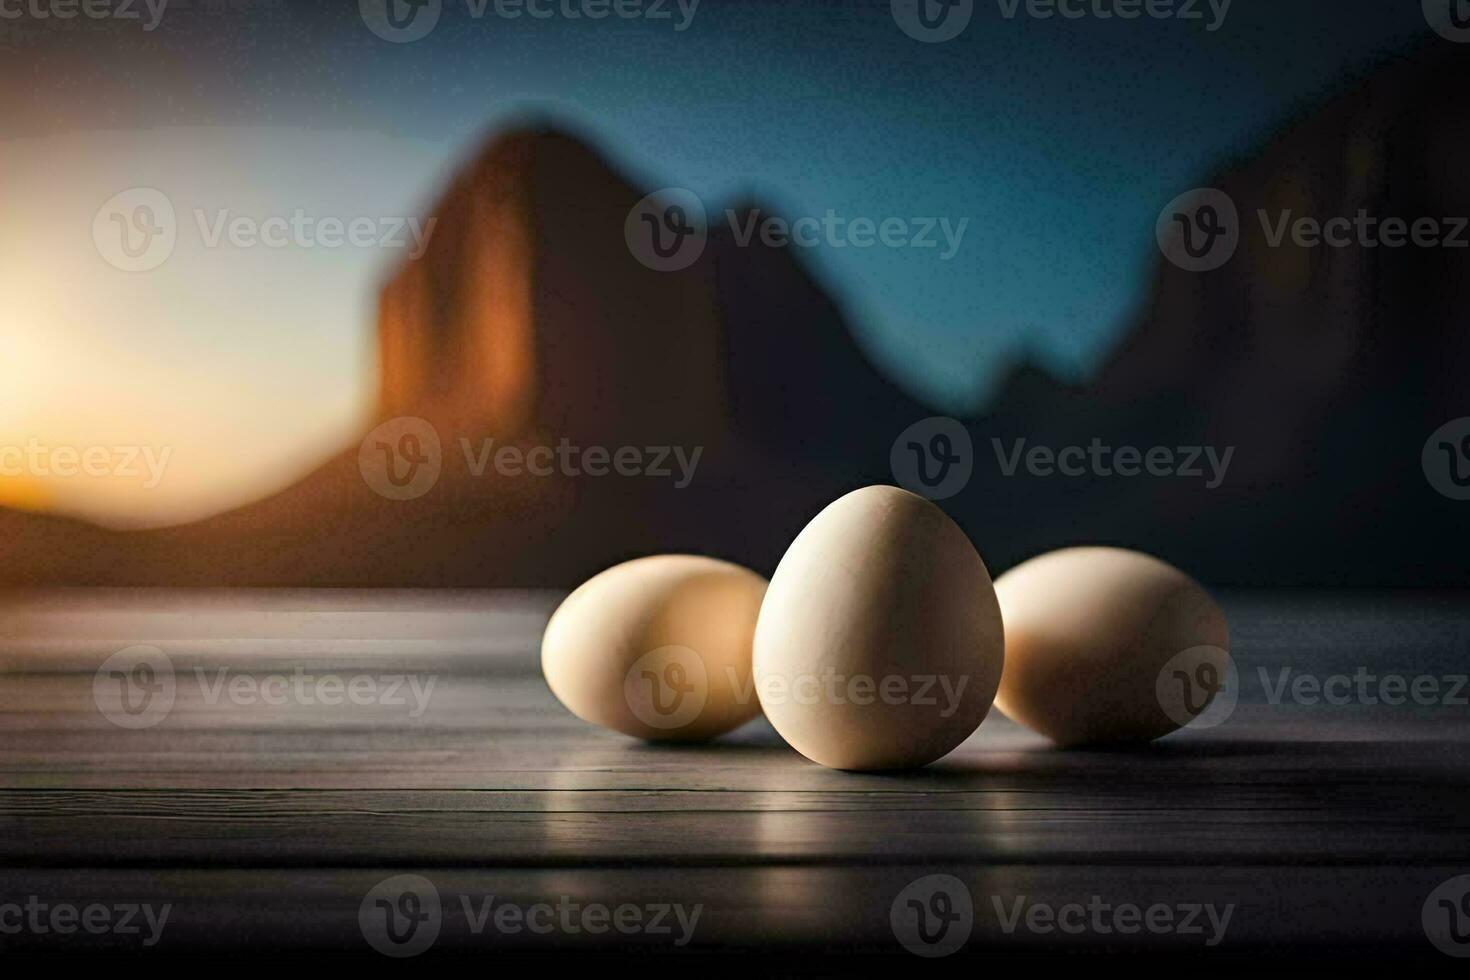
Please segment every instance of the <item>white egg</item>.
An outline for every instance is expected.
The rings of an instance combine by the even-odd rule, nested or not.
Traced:
[[[863,770],[919,767],[944,756],[968,737],[986,716],[996,691],[1004,656],[1004,630],[989,574],[970,540],[933,502],[891,486],[871,486],[843,496],[820,512],[790,545],[770,582],[756,629],[754,661],[756,689],[767,717],[782,737],[807,758],[833,768]]]
[[[1104,547],[1083,547],[1049,552],[1011,569],[995,582],[1007,635],[1006,665],[995,704],[1005,715],[1063,745],[1147,741],[1172,732],[1206,711],[1230,671],[1226,618],[1207,592],[1186,574],[1159,559],[1133,551]]]
[[[752,636],[767,581],[756,573],[732,563],[692,555],[662,555],[636,559],[605,570],[580,586],[556,609],[544,633],[541,649],[543,673],[552,692],[572,713],[585,720],[629,735],[652,740],[701,740],[724,733],[754,718],[760,712],[751,681]]]

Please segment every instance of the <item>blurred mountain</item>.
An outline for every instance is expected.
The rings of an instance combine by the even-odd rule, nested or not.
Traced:
[[[997,435],[1055,447],[1099,440],[1109,446],[1235,448],[1226,478],[1216,490],[1182,478],[1003,480],[971,492],[974,498],[1025,516],[1030,526],[1007,525],[987,536],[1003,562],[1070,542],[1104,541],[1154,550],[1214,580],[1240,583],[1465,585],[1470,574],[1461,546],[1470,536],[1470,507],[1433,490],[1420,458],[1429,435],[1452,419],[1470,416],[1470,338],[1463,319],[1470,293],[1470,186],[1459,163],[1470,148],[1470,110],[1451,94],[1470,81],[1470,51],[1437,42],[1391,64],[1297,121],[1252,157],[1209,182],[1229,196],[1238,211],[1242,239],[1232,259],[1214,271],[1190,272],[1160,260],[1148,309],[1091,384],[1068,389],[1023,366],[976,432],[978,454]],[[1276,235],[1286,214],[1296,218],[1435,219],[1446,235],[1459,228],[1456,247],[1306,247]]]
[[[431,212],[439,221],[428,250],[396,271],[381,291],[381,420],[420,418],[439,443],[437,482],[414,499],[398,499],[378,470],[416,474],[421,429],[378,431],[277,496],[199,523],[162,530],[113,533],[68,520],[0,511],[1,584],[563,586],[633,554],[675,550],[721,555],[769,572],[794,533],[831,498],[867,482],[893,482],[888,453],[900,431],[931,413],[882,376],[863,355],[841,307],[791,250],[741,242],[733,231],[759,204],[711,212],[703,252],[685,268],[659,272],[640,261],[624,230],[645,194],[577,136],[535,127],[497,137],[460,171]],[[1189,272],[1160,259],[1148,309],[1096,378],[1085,386],[1064,386],[1030,363],[1019,364],[989,412],[968,421],[975,471],[965,491],[943,502],[998,571],[1042,549],[1098,541],[1148,549],[1217,584],[1465,585],[1470,578],[1458,547],[1470,525],[1470,507],[1435,493],[1419,457],[1429,433],[1469,411],[1470,342],[1461,321],[1470,280],[1466,249],[1273,246],[1257,215],[1419,217],[1470,215],[1470,186],[1459,171],[1470,137],[1470,111],[1452,95],[1467,82],[1467,53],[1438,44],[1391,65],[1300,119],[1253,157],[1210,181],[1237,205],[1242,239],[1233,258],[1215,271]],[[1229,465],[1213,488],[1203,451],[1200,478],[1005,474],[1016,449],[1090,447],[1228,451]],[[508,446],[525,461],[575,449],[577,463],[540,476],[492,462]]]
[[[431,212],[439,220],[425,254],[402,265],[382,289],[379,322],[381,377],[379,422],[407,416],[427,422],[440,443],[438,482],[415,499],[389,499],[375,489],[354,445],[278,495],[208,520],[161,530],[113,532],[62,519],[0,512],[11,559],[0,573],[4,584],[566,586],[620,559],[652,551],[681,550],[731,556],[769,570],[804,522],[857,478],[849,460],[872,456],[861,481],[887,479],[885,452],[866,452],[864,418],[886,430],[925,414],[858,354],[833,303],[786,250],[740,248],[723,232],[711,234],[701,257],[686,269],[661,273],[637,261],[624,234],[625,220],[643,195],[585,143],[554,129],[527,129],[492,140],[456,177]],[[529,475],[526,461],[565,446],[575,454],[549,476]],[[510,446],[523,463],[500,470],[494,455]]]

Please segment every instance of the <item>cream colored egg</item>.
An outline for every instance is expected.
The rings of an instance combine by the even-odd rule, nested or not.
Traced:
[[[857,771],[925,766],[953,750],[981,724],[992,702],[1005,657],[1002,622],[987,569],[969,539],[934,503],[892,486],[871,486],[843,496],[820,512],[791,543],[772,579],[757,624],[754,659],[756,690],[768,720],[799,753],[824,766]]]
[[[595,724],[648,740],[706,740],[735,728],[759,714],[751,683],[752,636],[767,580],[746,568],[716,559],[687,555],[662,555],[636,559],[605,570],[581,585],[557,608],[542,636],[542,670],[553,693],[573,714]]]
[[[1172,732],[1208,708],[1229,668],[1227,623],[1222,612],[1205,590],[1182,571],[1160,560],[1138,552],[1106,547],[1079,547],[1050,552],[1025,562],[1002,575],[995,583],[1007,632],[1006,666],[995,704],[1005,715],[1063,745],[1147,741]]]

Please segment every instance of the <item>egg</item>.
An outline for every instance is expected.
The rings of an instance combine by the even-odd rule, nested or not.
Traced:
[[[822,510],[792,542],[771,579],[756,627],[754,655],[755,689],[769,722],[792,747],[815,763],[843,770],[880,770],[923,766],[945,755],[972,734],[989,712],[1005,658],[1002,620],[987,569],[966,535],[939,507],[918,495],[890,486],[870,486],[845,495]]]
[[[601,572],[577,588],[557,607],[544,632],[541,651],[543,673],[550,689],[569,711],[586,721],[643,739],[688,741],[706,739],[734,729],[760,713],[751,678],[752,638],[767,580],[749,569],[724,561],[693,555],[658,555],[628,561]]]
[[[1149,741],[1182,727],[1208,708],[1229,668],[1227,623],[1222,612],[1206,591],[1186,574],[1162,560],[1137,552],[1109,547],[1079,547],[1050,552],[1023,563],[1000,576],[995,585],[1007,634],[1006,664],[995,704],[1005,715],[1063,745]]]

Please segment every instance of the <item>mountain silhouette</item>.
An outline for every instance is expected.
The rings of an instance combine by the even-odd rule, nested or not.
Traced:
[[[831,497],[862,482],[886,478],[886,452],[863,452],[860,420],[881,410],[894,426],[924,414],[854,349],[839,311],[790,254],[761,246],[741,248],[719,229],[687,270],[655,271],[638,262],[624,235],[628,214],[644,195],[585,142],[555,128],[536,126],[493,138],[453,180],[431,211],[438,224],[424,255],[401,264],[381,290],[379,324],[381,383],[377,422],[408,416],[429,423],[440,441],[442,473],[432,490],[413,500],[386,499],[370,485],[359,465],[359,446],[349,447],[296,484],[262,501],[186,526],[140,531],[107,531],[77,521],[0,511],[12,555],[0,581],[12,585],[567,585],[627,556],[670,550],[717,554],[770,570],[792,536]],[[588,476],[579,463],[546,476],[498,472],[493,453],[507,446],[524,453],[564,446],[607,453],[637,450],[639,475]],[[858,475],[835,470],[843,459],[872,457]]]
[[[1059,446],[1097,439],[1114,446],[1209,446],[1235,449],[1226,480],[1214,491],[1181,479],[1009,480],[981,490],[975,499],[1047,518],[1021,530],[1012,523],[993,529],[988,539],[1004,563],[1062,544],[1091,541],[1125,544],[1173,557],[1217,582],[1315,585],[1464,585],[1470,578],[1461,545],[1470,530],[1470,509],[1433,489],[1420,456],[1428,437],[1447,422],[1470,415],[1470,342],[1463,315],[1470,286],[1470,247],[1300,246],[1288,235],[1273,243],[1284,215],[1324,222],[1338,216],[1438,220],[1448,236],[1458,216],[1470,216],[1470,189],[1457,162],[1470,146],[1470,111],[1453,94],[1470,80],[1466,50],[1436,41],[1381,68],[1302,117],[1250,158],[1208,182],[1228,195],[1239,213],[1241,241],[1232,259],[1214,271],[1190,272],[1159,260],[1148,309],[1091,383],[1072,388],[1020,371],[975,432],[979,439],[1026,436],[1034,443]]]
[[[828,500],[865,483],[893,481],[888,452],[901,431],[933,413],[883,376],[863,354],[841,306],[792,250],[742,241],[733,231],[760,203],[711,210],[699,258],[665,272],[644,263],[627,228],[649,189],[637,186],[582,138],[551,126],[529,126],[495,137],[456,174],[430,212],[438,221],[426,252],[401,264],[382,287],[378,328],[381,380],[377,423],[420,418],[440,443],[438,482],[413,500],[383,495],[362,459],[407,462],[423,443],[396,430],[347,448],[298,483],[260,502],[181,527],[121,533],[62,518],[0,511],[6,585],[567,586],[623,558],[665,550],[712,554],[770,572],[789,540]],[[1216,584],[1465,585],[1468,505],[1435,491],[1420,459],[1426,438],[1448,420],[1470,415],[1465,307],[1470,249],[1306,246],[1270,238],[1279,216],[1437,218],[1470,215],[1470,188],[1460,172],[1470,126],[1456,93],[1467,83],[1467,52],[1434,44],[1387,65],[1301,117],[1252,156],[1209,179],[1237,208],[1240,246],[1220,268],[1195,273],[1158,259],[1147,309],[1091,382],[1070,387],[1023,361],[982,416],[964,420],[975,454],[970,484],[942,504],[969,533],[995,572],[1045,549],[1088,541],[1149,550]],[[1230,452],[1218,486],[1188,476],[1046,475],[1007,465],[1021,449],[1094,446]],[[524,461],[565,448],[606,453],[599,476],[557,462],[545,476],[493,463],[507,446]]]

